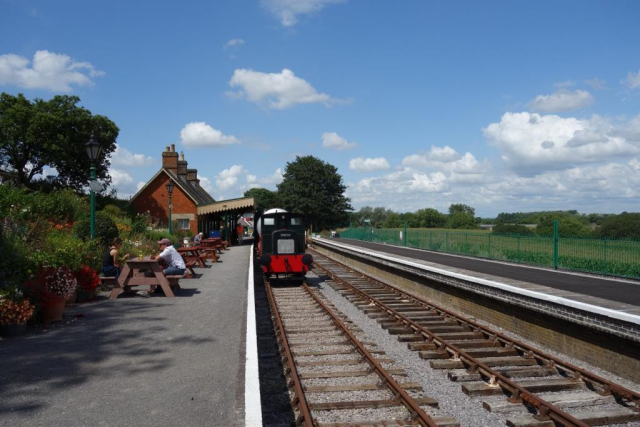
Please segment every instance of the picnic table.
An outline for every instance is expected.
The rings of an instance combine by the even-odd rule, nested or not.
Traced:
[[[206,267],[204,260],[206,259],[206,255],[203,255],[199,252],[203,249],[195,245],[195,247],[183,247],[176,249],[180,254],[185,262],[193,261],[201,267]]]
[[[222,249],[226,249],[226,241],[222,241],[222,239],[218,237],[219,238],[209,238],[201,240],[200,245],[200,246],[205,247],[211,247],[215,248],[220,252],[218,253],[222,253]]]
[[[110,295],[111,300],[117,298],[121,291],[129,291],[132,286],[160,286],[166,297],[173,298],[175,296],[172,290],[172,286],[180,290],[178,280],[183,276],[165,276],[162,268],[156,259],[152,259],[148,256],[143,259],[139,259],[127,260],[125,265],[118,278]]]

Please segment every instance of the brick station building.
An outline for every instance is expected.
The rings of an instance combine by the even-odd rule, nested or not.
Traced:
[[[216,202],[200,185],[196,169],[188,169],[188,164],[181,152],[180,156],[175,150],[175,144],[171,144],[162,153],[162,168],[130,199],[134,209],[138,214],[149,211],[150,215],[161,223],[168,224],[169,203],[166,185],[170,180],[175,184],[172,193],[172,222],[181,230],[189,230],[194,234],[202,231],[208,236],[210,231],[219,231],[221,226],[234,227],[240,214],[254,211],[254,198],[240,198]]]

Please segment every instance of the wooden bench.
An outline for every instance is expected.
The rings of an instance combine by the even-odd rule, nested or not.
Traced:
[[[115,285],[117,280],[115,276],[108,276],[106,277],[100,277],[101,285],[101,289],[104,290],[109,290],[113,289],[114,285]]]
[[[187,269],[186,273],[186,277],[192,279],[196,274],[193,268],[197,263],[195,260],[191,260],[187,262],[186,261],[185,265]]]
[[[186,277],[188,272],[184,271],[186,272],[181,275],[167,275],[165,276],[167,279],[171,288],[174,289],[181,290],[179,283],[179,280]]]

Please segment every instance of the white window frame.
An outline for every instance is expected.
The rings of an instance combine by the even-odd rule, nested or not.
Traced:
[[[178,229],[183,230],[189,230],[190,228],[190,220],[188,219],[177,219]],[[186,221],[186,227],[182,226],[185,224]]]

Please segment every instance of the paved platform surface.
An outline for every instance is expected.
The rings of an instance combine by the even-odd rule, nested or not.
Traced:
[[[342,238],[338,238],[331,241],[418,261],[446,267],[461,272],[472,273],[479,277],[497,280],[508,284],[557,296],[573,299],[603,307],[635,314],[640,314],[640,282],[565,272],[480,259],[401,247]]]
[[[211,269],[196,268],[201,278],[180,280],[182,289],[173,300],[156,293],[152,298],[127,297],[78,305],[66,311],[64,319],[45,331],[39,330],[26,337],[0,341],[0,426],[229,426],[244,425],[244,359],[247,282],[250,246],[232,247],[221,255],[222,262],[212,264]]]

